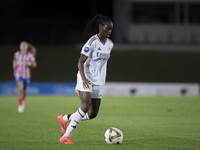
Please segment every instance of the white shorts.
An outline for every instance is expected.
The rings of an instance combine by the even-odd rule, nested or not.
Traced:
[[[77,82],[75,90],[75,91],[79,96],[79,91],[90,92],[91,94],[91,98],[100,98],[101,100],[102,92],[102,88],[101,84],[100,86],[90,84],[90,88],[84,89],[83,87],[83,83],[82,79],[80,75],[80,73],[78,73],[77,76]]]

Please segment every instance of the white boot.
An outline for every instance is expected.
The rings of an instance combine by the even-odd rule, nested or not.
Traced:
[[[24,100],[23,102],[22,100],[22,105],[19,105],[18,108],[18,112],[20,113],[24,112],[25,104]]]

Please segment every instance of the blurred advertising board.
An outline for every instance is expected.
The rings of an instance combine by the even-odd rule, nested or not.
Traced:
[[[27,90],[27,94],[30,95],[76,95],[75,91],[74,91],[76,84],[77,83],[64,83],[50,82],[46,83],[40,82],[37,83],[35,82],[28,84]],[[17,86],[15,82],[3,82],[5,83],[0,83],[0,95],[17,95],[18,91],[18,90]]]
[[[126,82],[107,82],[103,87],[102,95],[115,96],[199,96],[199,84],[197,83],[146,83]],[[75,93],[75,89],[76,83],[74,82],[67,83],[47,82],[49,83],[41,82],[33,82],[28,85],[27,90],[27,94],[30,95],[78,95]],[[12,81],[13,82],[6,82],[0,83],[0,95],[17,95],[18,91],[18,89],[16,83]]]
[[[125,82],[107,82],[103,89],[103,95],[122,96],[199,96],[199,84],[197,83],[143,83]]]

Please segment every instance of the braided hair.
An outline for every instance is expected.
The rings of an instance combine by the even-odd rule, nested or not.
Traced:
[[[107,16],[103,16],[102,14],[98,14],[92,18],[87,24],[85,28],[84,34],[88,36],[92,36],[98,33],[99,31],[99,25],[103,25],[101,26],[105,25],[106,22],[112,22],[112,20]]]

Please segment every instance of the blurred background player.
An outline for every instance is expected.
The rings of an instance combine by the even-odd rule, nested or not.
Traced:
[[[23,40],[20,44],[20,51],[15,52],[14,57],[13,63],[14,75],[15,79],[17,83],[18,89],[18,112],[23,112],[25,107],[25,102],[27,84],[30,82],[31,74],[30,66],[36,68],[37,66],[35,58],[36,52],[36,48],[31,44],[24,41]]]
[[[109,38],[113,29],[113,23],[109,17],[99,14],[92,18],[88,23],[85,29],[86,34],[91,37],[83,47],[81,53],[78,63],[78,68],[79,70],[77,76],[77,83],[75,91],[79,95],[81,102],[81,107],[74,113],[66,115],[59,115],[58,118],[61,124],[61,129],[64,135],[60,139],[60,143],[73,144],[73,142],[69,139],[72,133],[79,124],[81,120],[87,120],[92,119],[96,117],[98,113],[101,101],[102,87],[105,83],[106,76],[107,62],[110,56],[110,53],[113,47],[113,42]],[[69,120],[71,122],[66,129],[66,125]]]

